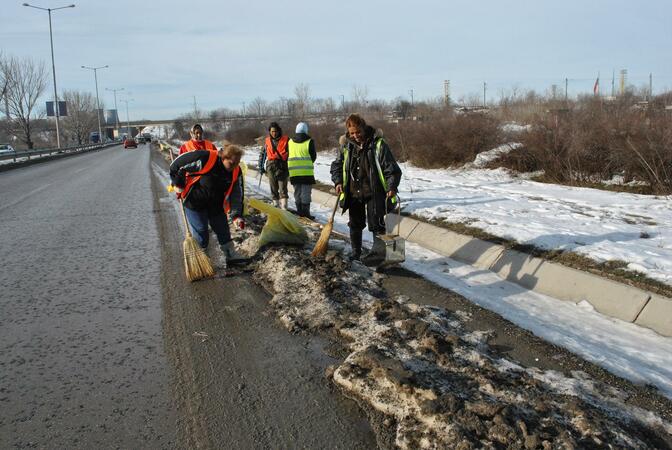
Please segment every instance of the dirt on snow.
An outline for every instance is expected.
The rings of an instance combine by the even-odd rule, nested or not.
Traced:
[[[381,447],[416,448],[510,448],[515,449],[672,448],[672,426],[654,413],[624,404],[625,394],[578,371],[569,377],[557,372],[526,368],[491,352],[487,344],[489,331],[467,331],[463,326],[465,315],[436,307],[415,305],[412,298],[391,298],[382,287],[383,276],[360,264],[345,260],[341,251],[330,251],[326,258],[311,258],[309,247],[270,246],[256,249],[256,236],[264,218],[252,215],[249,228],[235,237],[242,252],[255,255],[254,277],[274,294],[271,303],[281,323],[292,333],[318,333],[330,335],[342,350],[343,362],[328,369],[326,377],[347,396],[356,400],[370,417]],[[313,238],[320,230],[309,231]],[[343,243],[334,246],[342,250]]]

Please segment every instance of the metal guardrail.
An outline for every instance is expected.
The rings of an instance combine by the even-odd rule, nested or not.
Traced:
[[[85,152],[104,148],[120,144],[120,142],[109,142],[102,144],[86,144],[86,145],[56,148],[29,150],[20,150],[5,154],[0,155],[0,161],[4,161],[12,159],[14,163],[22,159],[31,160],[31,158],[46,156],[50,156],[56,154],[61,154]]]

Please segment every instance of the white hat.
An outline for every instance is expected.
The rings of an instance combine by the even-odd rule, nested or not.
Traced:
[[[308,125],[304,122],[299,122],[296,127],[295,132],[297,134],[304,133],[302,134],[307,134],[308,132]]]

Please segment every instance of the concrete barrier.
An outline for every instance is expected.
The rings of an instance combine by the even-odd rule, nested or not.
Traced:
[[[657,331],[661,334],[668,336],[672,336],[672,299],[653,294],[648,302],[644,307],[635,322],[636,324],[650,328]]]
[[[409,241],[447,257],[484,269],[491,270],[506,280],[520,285],[526,288],[558,299],[575,303],[587,300],[599,313],[651,329],[662,335],[672,337],[672,299],[658,295],[595,275],[545,260],[492,243],[461,234],[414,219],[389,213],[386,219],[387,231],[397,233]],[[313,202],[329,208],[333,207],[336,197],[323,191],[313,190]]]

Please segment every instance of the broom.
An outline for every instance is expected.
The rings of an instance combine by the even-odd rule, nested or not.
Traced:
[[[180,197],[180,204],[186,232],[186,235],[183,244],[183,250],[185,269],[186,275],[189,281],[194,281],[214,276],[215,272],[209,259],[191,233],[184,208],[183,200]],[[170,151],[171,163],[173,162],[172,148]]]
[[[331,216],[329,220],[325,225],[317,242],[311,254],[313,257],[317,256],[321,256],[325,255],[328,248],[328,244],[331,232],[332,232],[333,228],[334,217],[339,204],[338,200],[336,200]]]

